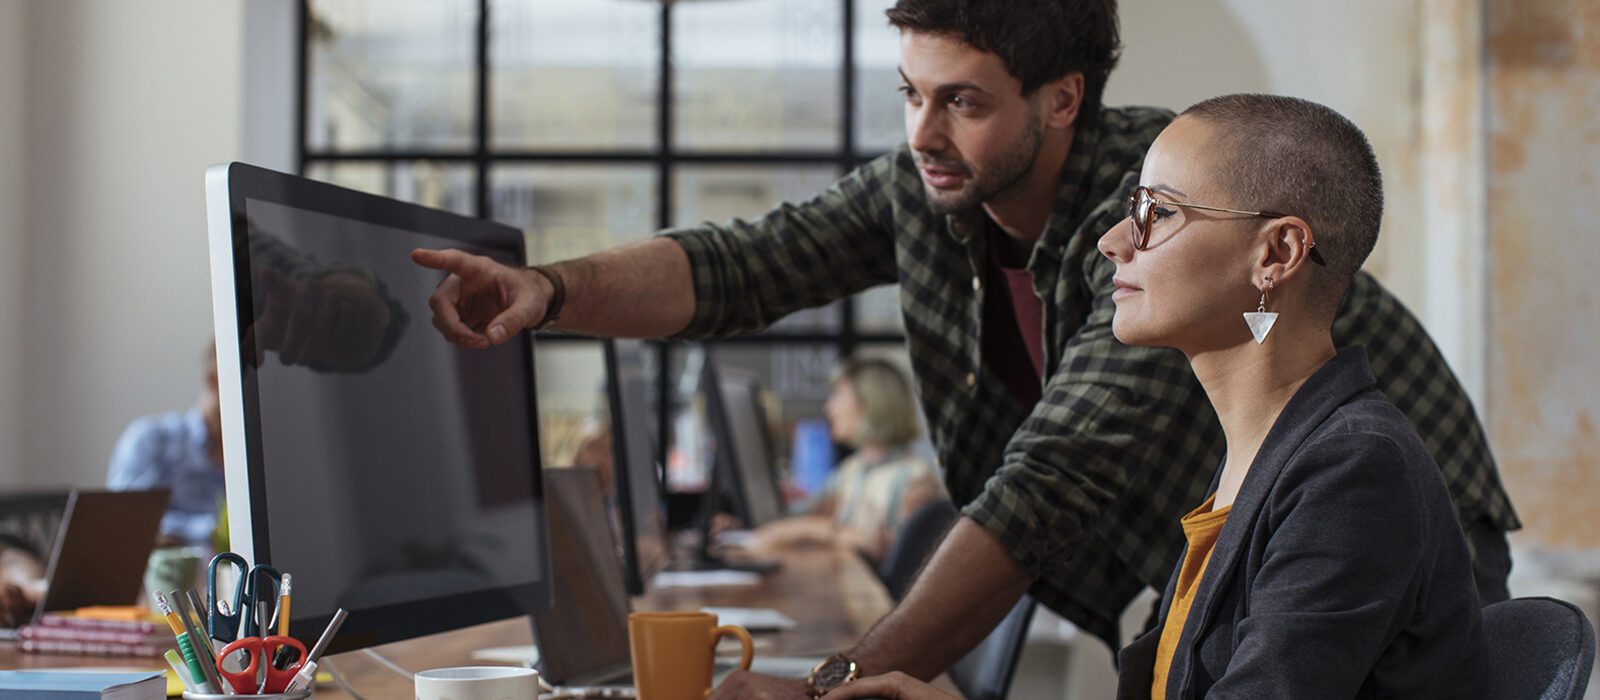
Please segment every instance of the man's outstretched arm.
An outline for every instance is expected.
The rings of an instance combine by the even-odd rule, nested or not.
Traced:
[[[871,287],[896,282],[896,257],[889,198],[896,157],[889,154],[857,169],[808,202],[781,204],[757,219],[703,224],[546,267],[566,288],[555,328],[595,336],[699,338],[756,332],[796,310],[820,306]],[[496,345],[543,320],[555,291],[552,281],[536,270],[515,268],[457,251],[417,250],[412,257],[418,264],[450,273],[430,298],[435,326],[451,341],[473,349]]]
[[[565,299],[553,328],[592,335],[627,337],[665,337],[681,331],[690,321],[696,300],[687,254],[679,244],[666,238],[655,238],[548,266],[565,286]],[[457,251],[422,249],[412,254],[418,264],[450,273],[430,298],[434,325],[448,340],[465,347],[480,348],[498,344],[542,321],[555,292],[552,281],[537,271],[503,265],[490,259]]]

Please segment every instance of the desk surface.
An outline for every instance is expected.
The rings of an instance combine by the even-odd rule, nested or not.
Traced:
[[[891,606],[891,601],[871,570],[854,553],[839,549],[817,547],[778,553],[785,566],[753,586],[718,588],[654,588],[634,604],[640,610],[691,610],[706,606],[775,608],[798,622],[798,628],[786,632],[756,635],[758,655],[790,655],[823,656],[854,644]],[[377,651],[401,667],[412,671],[448,666],[485,664],[470,657],[475,649],[532,644],[531,628],[528,619],[513,619],[377,647]],[[371,698],[410,697],[414,694],[410,680],[384,668],[359,651],[333,655],[334,664],[360,693]],[[165,667],[159,662],[74,656],[22,654],[12,642],[0,643],[0,669],[117,666]],[[320,686],[315,696],[329,699],[350,697],[335,687]],[[938,685],[950,691],[949,681],[941,679]],[[736,644],[729,642],[727,652],[734,653]]]

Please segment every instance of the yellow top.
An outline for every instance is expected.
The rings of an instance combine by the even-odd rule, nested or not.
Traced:
[[[1165,624],[1161,633],[1153,671],[1152,700],[1164,700],[1172,660],[1189,615],[1194,594],[1203,575],[1213,549],[1231,509],[1231,505],[1217,510],[1211,510],[1215,497],[1214,495],[1180,520],[1189,546],[1178,574],[1174,598],[1170,601]]]

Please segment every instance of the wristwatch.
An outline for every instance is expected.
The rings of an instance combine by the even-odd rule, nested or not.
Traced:
[[[544,317],[533,326],[533,330],[538,331],[543,330],[559,319],[565,299],[566,291],[564,282],[560,275],[548,266],[534,266],[530,269],[547,279],[552,286],[552,297],[548,300]]]
[[[813,668],[807,679],[807,691],[810,698],[816,699],[838,687],[857,680],[861,675],[857,663],[843,654],[837,654],[828,658]]]

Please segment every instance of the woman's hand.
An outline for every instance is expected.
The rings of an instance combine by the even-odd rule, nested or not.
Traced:
[[[821,516],[795,516],[766,524],[756,530],[747,548],[754,550],[768,551],[806,545],[825,544],[833,542],[836,536],[836,528],[831,519]]]
[[[959,700],[953,696],[940,691],[925,683],[900,672],[893,672],[886,674],[865,678],[841,686],[823,696],[823,700],[847,700],[855,698],[882,698],[886,700]]]

